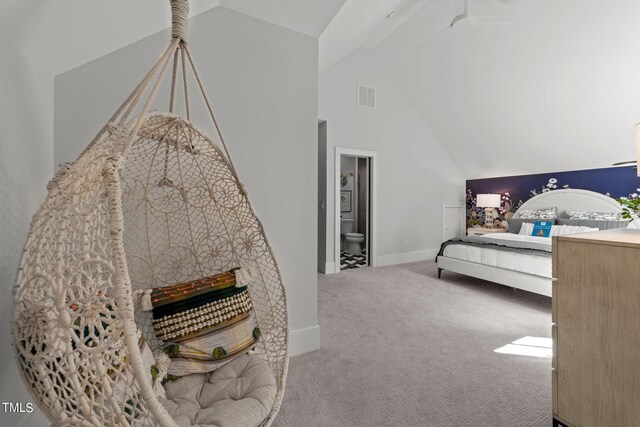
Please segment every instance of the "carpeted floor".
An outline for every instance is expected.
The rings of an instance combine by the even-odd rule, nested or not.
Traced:
[[[283,404],[274,427],[351,426],[393,426],[546,427],[551,425],[551,359],[495,353],[494,350],[525,336],[550,337],[551,299],[445,271],[438,281],[436,266],[432,261],[380,268],[361,268],[330,275],[319,275],[318,294],[322,346],[320,350],[292,358]]]

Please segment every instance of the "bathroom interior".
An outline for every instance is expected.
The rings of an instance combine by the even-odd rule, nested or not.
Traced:
[[[369,175],[369,158],[341,155],[340,162],[340,270],[365,267],[369,265],[368,253],[369,243],[369,235],[368,231],[370,218],[369,209]]]

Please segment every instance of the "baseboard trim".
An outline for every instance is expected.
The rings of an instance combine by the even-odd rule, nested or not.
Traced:
[[[377,257],[377,266],[379,267],[420,261],[429,260],[434,260],[438,252],[438,249],[431,249],[427,250],[401,253],[386,255],[381,255]]]
[[[318,324],[312,327],[294,330],[290,331],[290,348],[289,350],[290,356],[294,356],[316,350],[320,348],[320,328]]]
[[[336,272],[335,267],[335,263],[333,262],[325,262],[318,260],[318,272],[324,274],[332,274]]]

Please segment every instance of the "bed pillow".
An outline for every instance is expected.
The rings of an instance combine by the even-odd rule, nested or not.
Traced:
[[[558,207],[551,207],[550,208],[532,209],[520,209],[514,214],[514,218],[533,219],[540,219],[545,220],[554,219],[558,217]]]
[[[617,221],[622,219],[621,213],[617,212],[610,212],[572,211],[567,211],[564,216],[568,219],[583,220],[596,220]]]
[[[599,231],[599,228],[581,226],[561,225],[553,225],[551,231],[551,236],[559,236],[571,234],[576,234],[590,232]]]
[[[535,222],[523,222],[522,225],[518,234],[531,236],[532,234]]]
[[[150,293],[153,316],[153,325],[157,337],[164,342],[164,350],[171,360],[166,372],[171,376],[179,377],[190,374],[210,372],[252,349],[260,338],[260,329],[258,328],[249,291],[246,286],[238,286],[237,280],[238,272],[245,276],[243,284],[247,283],[246,270],[239,272],[235,269],[216,275],[167,287],[152,289]]]
[[[551,230],[553,225],[553,221],[535,221],[533,229],[531,235],[541,237],[551,237]]]
[[[554,236],[558,236],[570,234],[575,234],[596,231],[600,230],[597,228],[581,226],[559,225],[553,225],[551,228],[550,237]],[[519,235],[526,235],[530,236],[533,235],[534,223],[524,223],[520,231]]]
[[[605,230],[621,228],[627,228],[629,224],[629,220],[606,220],[584,219],[574,219],[558,218],[558,225],[583,226],[597,228],[600,230]]]
[[[540,218],[511,218],[507,220],[508,228],[508,233],[519,234],[523,224],[526,223],[534,223],[538,221],[554,221],[555,224],[555,220],[551,220]]]

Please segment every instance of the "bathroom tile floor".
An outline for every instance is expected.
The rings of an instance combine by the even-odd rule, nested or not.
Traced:
[[[340,256],[340,270],[351,269],[363,267],[367,267],[367,262],[366,255],[364,249],[362,255],[350,255],[349,252],[342,250]]]

